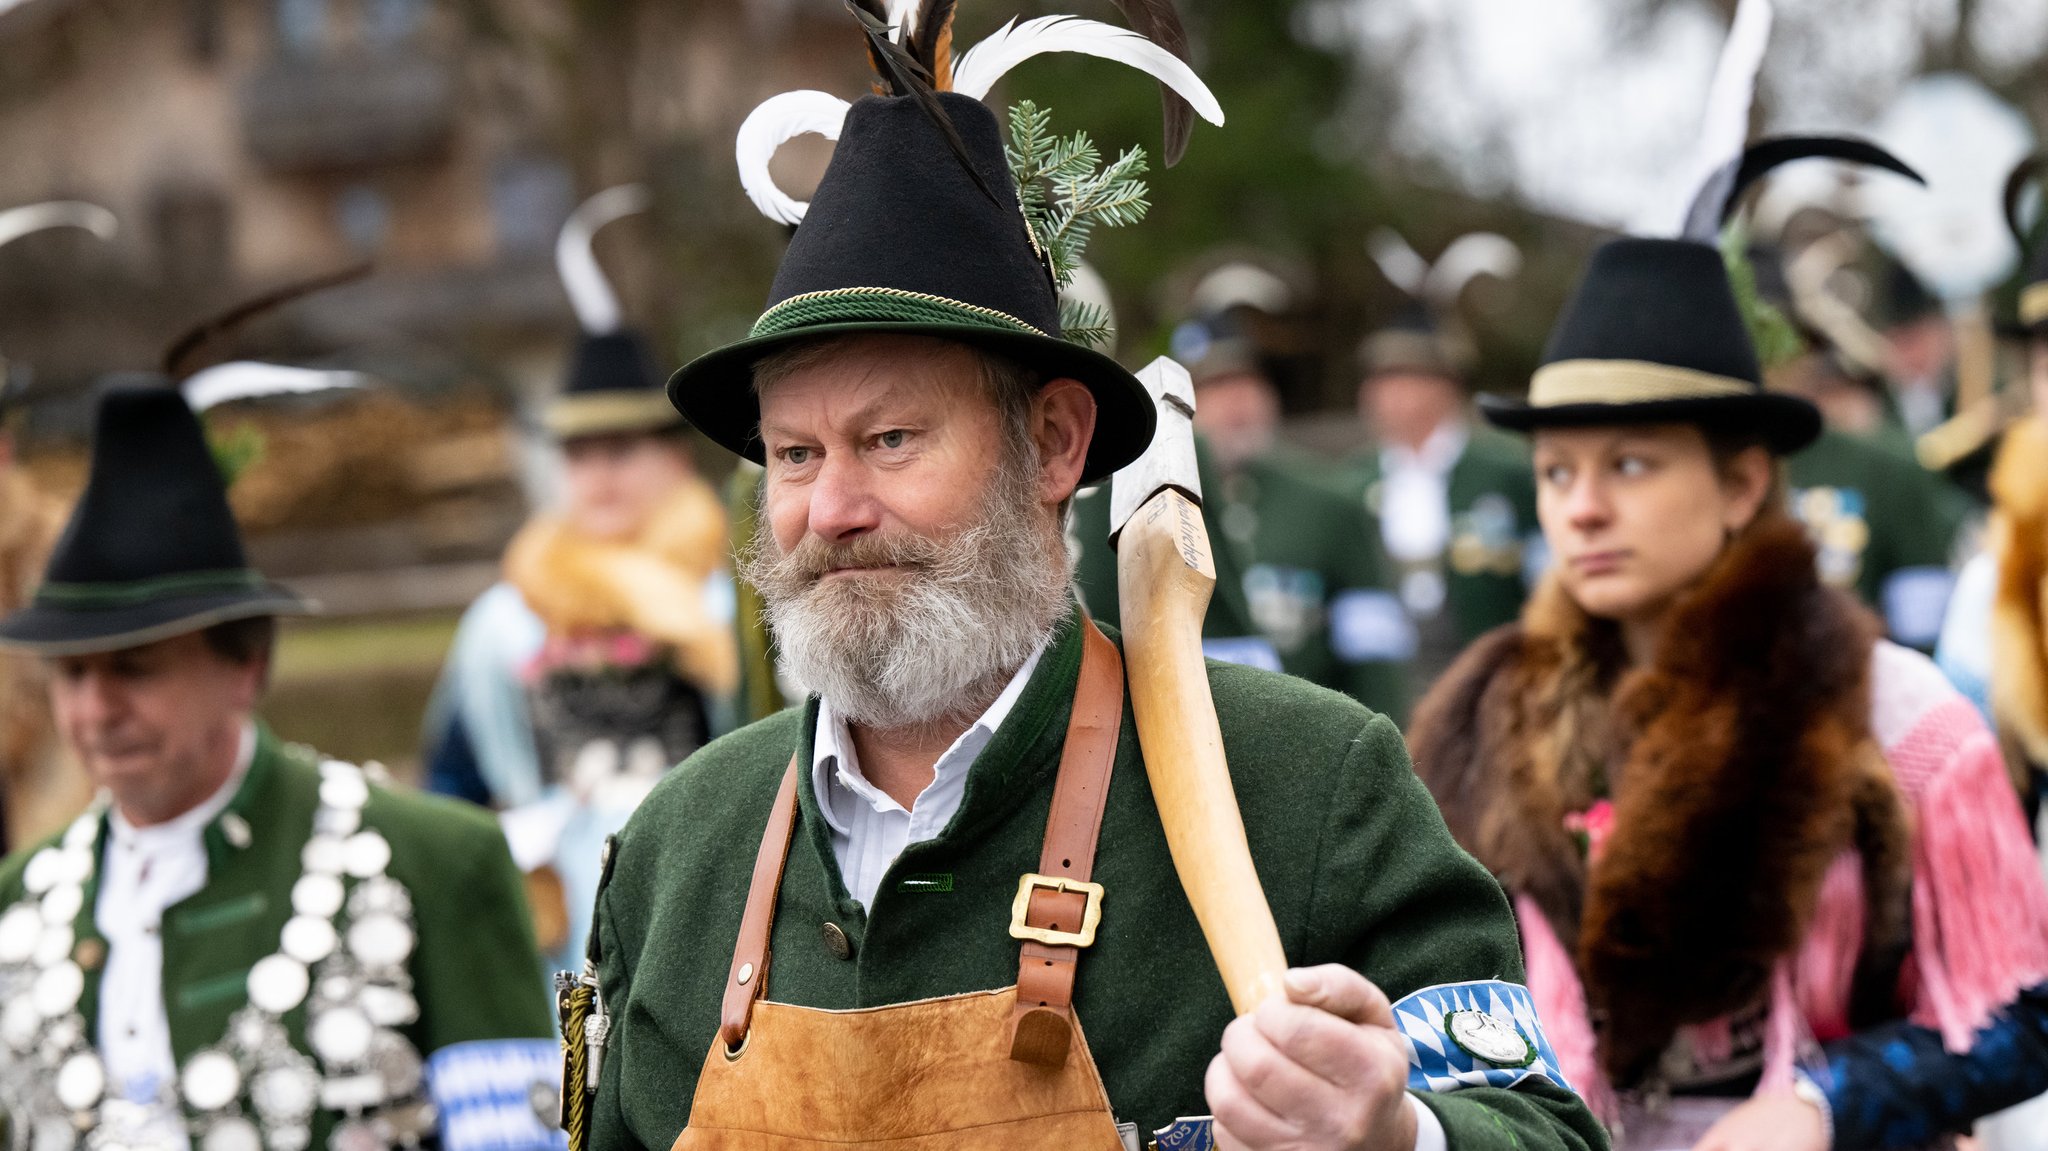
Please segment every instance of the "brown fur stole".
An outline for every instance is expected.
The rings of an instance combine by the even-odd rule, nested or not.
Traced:
[[[2039,418],[2017,421],[2005,434],[1989,482],[1995,502],[1989,544],[1998,565],[1996,594],[1992,611],[1992,706],[2015,778],[2024,781],[2027,761],[2048,767],[2048,627],[2044,627],[2044,597],[2048,597],[2048,429]]]
[[[1905,809],[1869,731],[1868,662],[1879,624],[1850,597],[1820,585],[1811,546],[1800,526],[1774,514],[1745,532],[1670,612],[1653,665],[1628,670],[1616,626],[1586,616],[1552,577],[1535,594],[1520,621],[1480,639],[1420,704],[1409,736],[1418,772],[1435,794],[1455,835],[1514,892],[1531,895],[1576,957],[1608,1076],[1626,1087],[1650,1069],[1678,1030],[1754,1005],[1766,991],[1772,968],[1804,939],[1825,870],[1844,849],[1862,848],[1872,917],[1866,923],[1866,955],[1895,950],[1907,929],[1908,842]],[[1614,825],[1601,856],[1589,869],[1562,820],[1606,791],[1614,802]]]
[[[711,615],[705,600],[705,581],[727,556],[725,511],[715,493],[702,480],[690,479],[660,505],[635,539],[614,541],[589,538],[556,515],[540,515],[523,527],[505,553],[505,574],[552,635],[629,630],[674,648],[678,672],[700,687],[721,695],[734,689],[738,675],[738,657],[732,627]]]

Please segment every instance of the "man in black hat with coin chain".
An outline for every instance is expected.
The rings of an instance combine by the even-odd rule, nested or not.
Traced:
[[[1162,666],[1091,622],[1074,602],[1063,520],[1075,489],[1137,459],[1169,417],[1193,460],[1185,394],[1159,399],[1112,359],[1059,336],[1085,326],[1061,315],[1055,292],[1078,255],[1071,224],[1129,223],[1144,194],[1132,152],[1108,163],[1054,135],[1042,109],[1013,109],[1008,144],[983,96],[1009,66],[1061,42],[1143,65],[1213,122],[1222,112],[1189,68],[1142,36],[1090,21],[1054,16],[1011,26],[956,60],[944,2],[891,29],[879,3],[859,10],[887,92],[849,105],[815,91],[776,98],[741,129],[741,174],[760,201],[801,220],[751,338],[703,355],[670,380],[671,399],[712,440],[766,465],[761,523],[744,573],[762,594],[787,668],[811,691],[807,702],[713,743],[657,785],[610,851],[585,981],[564,988],[572,1044],[564,1100],[572,1144],[625,1149],[1030,1147],[1121,1151],[1155,1130],[1159,1147],[1501,1151],[1598,1147],[1597,1125],[1563,1080],[1523,988],[1511,917],[1496,885],[1454,846],[1412,772],[1393,724],[1345,697],[1283,675],[1195,659],[1191,679],[1212,694],[1224,752],[1279,963],[1238,1018],[1177,870],[1130,707]],[[773,146],[802,130],[836,137],[838,149],[807,210],[765,186]],[[1198,648],[1199,618],[1179,616],[1186,652]],[[1140,635],[1132,594],[1124,594],[1125,638]]]
[[[16,1145],[54,1151],[81,1146],[257,1151],[414,1146],[437,1135],[443,1148],[548,1146],[550,1023],[518,876],[495,823],[473,809],[387,790],[376,772],[282,742],[253,716],[269,673],[277,617],[308,613],[311,604],[248,566],[215,460],[193,411],[170,381],[155,377],[109,390],[99,403],[90,480],[31,604],[0,622],[0,643],[46,660],[57,726],[101,791],[101,799],[60,834],[0,864],[0,1118]]]

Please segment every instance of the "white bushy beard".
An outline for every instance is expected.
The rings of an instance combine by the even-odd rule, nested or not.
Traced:
[[[1029,448],[1010,445],[973,520],[941,536],[866,536],[835,546],[809,534],[789,552],[779,550],[765,513],[759,516],[753,545],[741,560],[741,575],[760,591],[785,672],[851,723],[886,730],[971,720],[985,709],[1069,611],[1070,564],[1063,532],[1037,499],[1037,464]],[[838,567],[900,567],[889,574],[821,577]]]

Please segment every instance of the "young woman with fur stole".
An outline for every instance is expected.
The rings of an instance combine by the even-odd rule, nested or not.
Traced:
[[[2048,896],[1997,747],[1978,714],[1922,655],[1883,640],[1881,624],[1849,596],[1819,581],[1812,544],[1784,509],[1780,459],[1819,434],[1819,414],[1802,399],[1767,393],[1718,252],[1692,240],[1620,239],[1597,252],[1524,403],[1487,404],[1492,422],[1532,435],[1541,524],[1554,564],[1519,621],[1486,635],[1462,656],[1420,706],[1409,738],[1415,763],[1461,842],[1500,877],[1518,911],[1532,991],[1569,1079],[1614,1128],[1618,1148],[1711,1151],[1855,1151],[1940,1145],[1982,1116],[2048,1088]]]

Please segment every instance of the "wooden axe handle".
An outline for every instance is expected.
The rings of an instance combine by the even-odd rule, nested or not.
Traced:
[[[1280,989],[1287,959],[1256,872],[1231,782],[1201,649],[1201,627],[1217,579],[1200,507],[1171,487],[1155,494],[1129,519],[1117,541],[1120,607],[1129,691],[1147,772],[1176,870],[1237,1012],[1244,1015]]]

